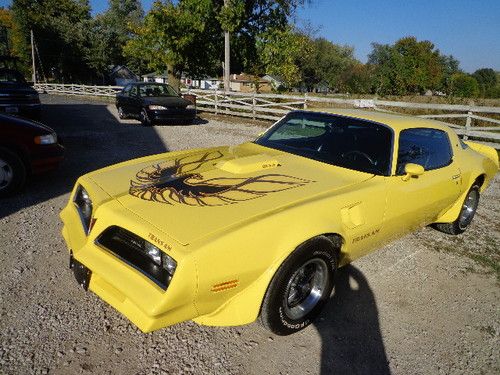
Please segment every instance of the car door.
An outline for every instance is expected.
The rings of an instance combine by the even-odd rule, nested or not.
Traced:
[[[141,99],[139,95],[139,89],[138,85],[132,85],[130,92],[129,99],[129,113],[133,115],[137,116],[140,114],[142,107],[141,103]]]
[[[396,170],[394,175],[389,177],[386,228],[395,235],[399,235],[434,222],[440,214],[449,208],[459,198],[461,191],[460,171],[453,159],[453,152],[448,135],[444,130],[425,128],[412,128],[401,131],[399,135]],[[410,176],[405,174],[405,166],[409,163],[421,165],[424,169],[423,174]]]
[[[131,88],[131,85],[126,85],[123,90],[117,94],[117,107],[121,107],[125,114],[127,114],[130,112],[129,107],[130,107],[129,102],[129,96]]]

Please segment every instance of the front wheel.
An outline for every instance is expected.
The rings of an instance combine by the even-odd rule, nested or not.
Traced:
[[[117,109],[118,113],[118,117],[121,119],[126,119],[127,117],[123,109],[123,107],[119,106]]]
[[[458,217],[454,222],[450,223],[438,223],[434,224],[435,228],[440,231],[448,234],[457,235],[463,233],[470,224],[477,210],[479,202],[480,192],[479,193],[480,187],[475,183],[470,189],[463,203],[462,208]]]
[[[0,149],[0,197],[7,196],[21,189],[25,183],[27,174],[25,165],[19,157],[14,153],[8,150]]]
[[[145,126],[151,126],[152,124],[152,123],[146,110],[146,109],[143,108],[141,111],[140,116],[140,120],[142,125]]]
[[[333,246],[331,241],[325,237],[319,237],[310,240],[298,247],[285,261],[277,271],[265,295],[261,310],[260,321],[266,328],[278,335],[288,335],[299,331],[308,326],[321,311],[324,305],[328,301],[334,285],[334,274],[337,264],[336,250]]]

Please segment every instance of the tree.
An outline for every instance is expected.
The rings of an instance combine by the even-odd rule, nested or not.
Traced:
[[[464,73],[454,73],[451,78],[451,94],[458,97],[462,97],[473,98],[478,96],[480,92],[478,83],[476,79],[472,76],[468,74]]]
[[[20,0],[13,0],[11,8],[14,16],[14,20],[19,27],[23,38],[23,48],[20,52],[21,58],[26,62],[31,60],[29,45],[30,35],[30,30],[33,30],[39,53],[38,65],[46,75],[50,74],[60,80],[66,80],[74,82],[87,80],[91,72],[88,65],[82,64],[83,48],[87,40],[89,25],[91,18],[88,0],[48,0],[42,1]]]
[[[289,89],[298,85],[302,80],[300,69],[298,65],[299,59],[310,54],[312,49],[311,44],[307,37],[301,34],[296,32],[290,27],[285,29],[273,29],[266,32],[262,33],[257,41],[257,50],[259,55],[262,68],[266,73],[280,77],[283,81],[285,87]]]
[[[133,28],[133,37],[125,46],[124,52],[128,59],[140,53],[148,68],[156,70],[168,70],[178,78],[182,71],[194,76],[217,75],[221,72],[223,56],[223,29],[231,30],[231,67],[234,72],[261,70],[256,44],[261,34],[272,29],[279,30],[287,27],[288,17],[303,0],[232,0],[225,9],[223,0],[168,0],[164,2],[155,2],[141,25]]]
[[[86,37],[87,43],[83,46],[84,59],[88,66],[95,71],[95,73],[103,79],[109,70],[109,66],[127,64],[133,70],[140,74],[145,66],[141,63],[141,59],[131,55],[128,60],[125,58],[123,49],[125,45],[131,37],[130,29],[140,24],[144,15],[141,4],[139,0],[109,0],[109,7],[103,14],[99,14],[89,22],[89,26]]]
[[[490,68],[483,68],[475,71],[472,75],[478,82],[481,96],[485,97],[491,89],[495,87],[497,83],[497,76],[494,70]]]
[[[373,49],[369,56],[369,64],[375,65],[375,84],[377,92],[383,94],[401,95],[418,93],[422,93],[429,89],[436,90],[441,87],[443,76],[443,57],[430,41],[417,41],[415,37],[407,37],[399,40],[393,45],[372,44]]]

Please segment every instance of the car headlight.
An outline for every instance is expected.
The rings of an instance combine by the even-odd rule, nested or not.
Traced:
[[[190,109],[196,109],[196,106],[194,104],[190,104],[188,105],[187,105],[186,109],[192,110]]]
[[[160,266],[170,274],[172,277],[176,268],[176,264],[175,260],[160,250],[159,248],[145,240],[143,240],[144,253],[150,258],[158,265]]]
[[[158,105],[149,105],[149,109],[152,110],[167,110],[168,108],[164,106]]]
[[[46,145],[53,144],[57,143],[57,135],[54,133],[51,134],[36,136],[34,139],[35,144]]]
[[[116,226],[112,226],[108,228],[97,238],[96,243],[102,246],[141,272],[161,287],[166,290],[175,272],[177,265],[176,261],[153,244],[139,236],[123,228]]]
[[[79,186],[76,193],[74,198],[74,202],[77,207],[79,213],[86,233],[90,232],[90,227],[92,216],[92,211],[93,209],[92,202],[87,191],[81,186]]]

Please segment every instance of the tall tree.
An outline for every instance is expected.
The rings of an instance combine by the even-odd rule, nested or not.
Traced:
[[[480,93],[481,96],[486,96],[491,89],[496,86],[497,82],[497,75],[493,69],[489,68],[483,68],[475,71],[472,75],[477,81],[479,85]]]
[[[123,53],[123,49],[125,45],[131,37],[130,29],[140,24],[144,16],[140,0],[109,0],[109,8],[102,14],[97,15],[93,21],[93,34],[91,40],[91,50],[87,55],[93,65],[97,65],[101,69],[105,68],[109,65],[125,64],[126,62]],[[96,59],[92,59],[95,55]]]
[[[218,75],[222,71],[223,49],[223,29],[232,31],[231,40],[231,65],[232,71],[237,73],[255,68],[258,57],[256,44],[260,34],[271,29],[284,29],[287,25],[289,16],[303,0],[232,0],[225,9],[223,0],[167,0],[163,2],[155,2],[151,10],[146,16],[142,25],[134,28],[134,38],[126,44],[125,53],[129,57],[141,52],[150,69],[163,70],[167,68],[175,75],[186,72],[192,75]]]
[[[419,41],[414,37],[406,37],[399,40],[393,45],[372,44],[373,49],[369,56],[368,62],[375,66],[375,85],[378,93],[385,94],[402,95],[406,94],[423,93],[428,89],[435,90],[440,88],[443,76],[443,60],[440,53],[430,41]]]
[[[26,0],[13,0],[11,9],[14,15],[14,20],[18,24],[23,36],[25,46],[21,53],[25,61],[30,61],[29,41],[31,28],[33,30],[39,53],[38,65],[45,75],[51,75],[60,80],[65,80],[75,82],[86,80],[91,73],[88,65],[82,64],[83,46],[87,41],[86,37],[90,19],[90,8],[88,0],[42,0],[38,1]]]

